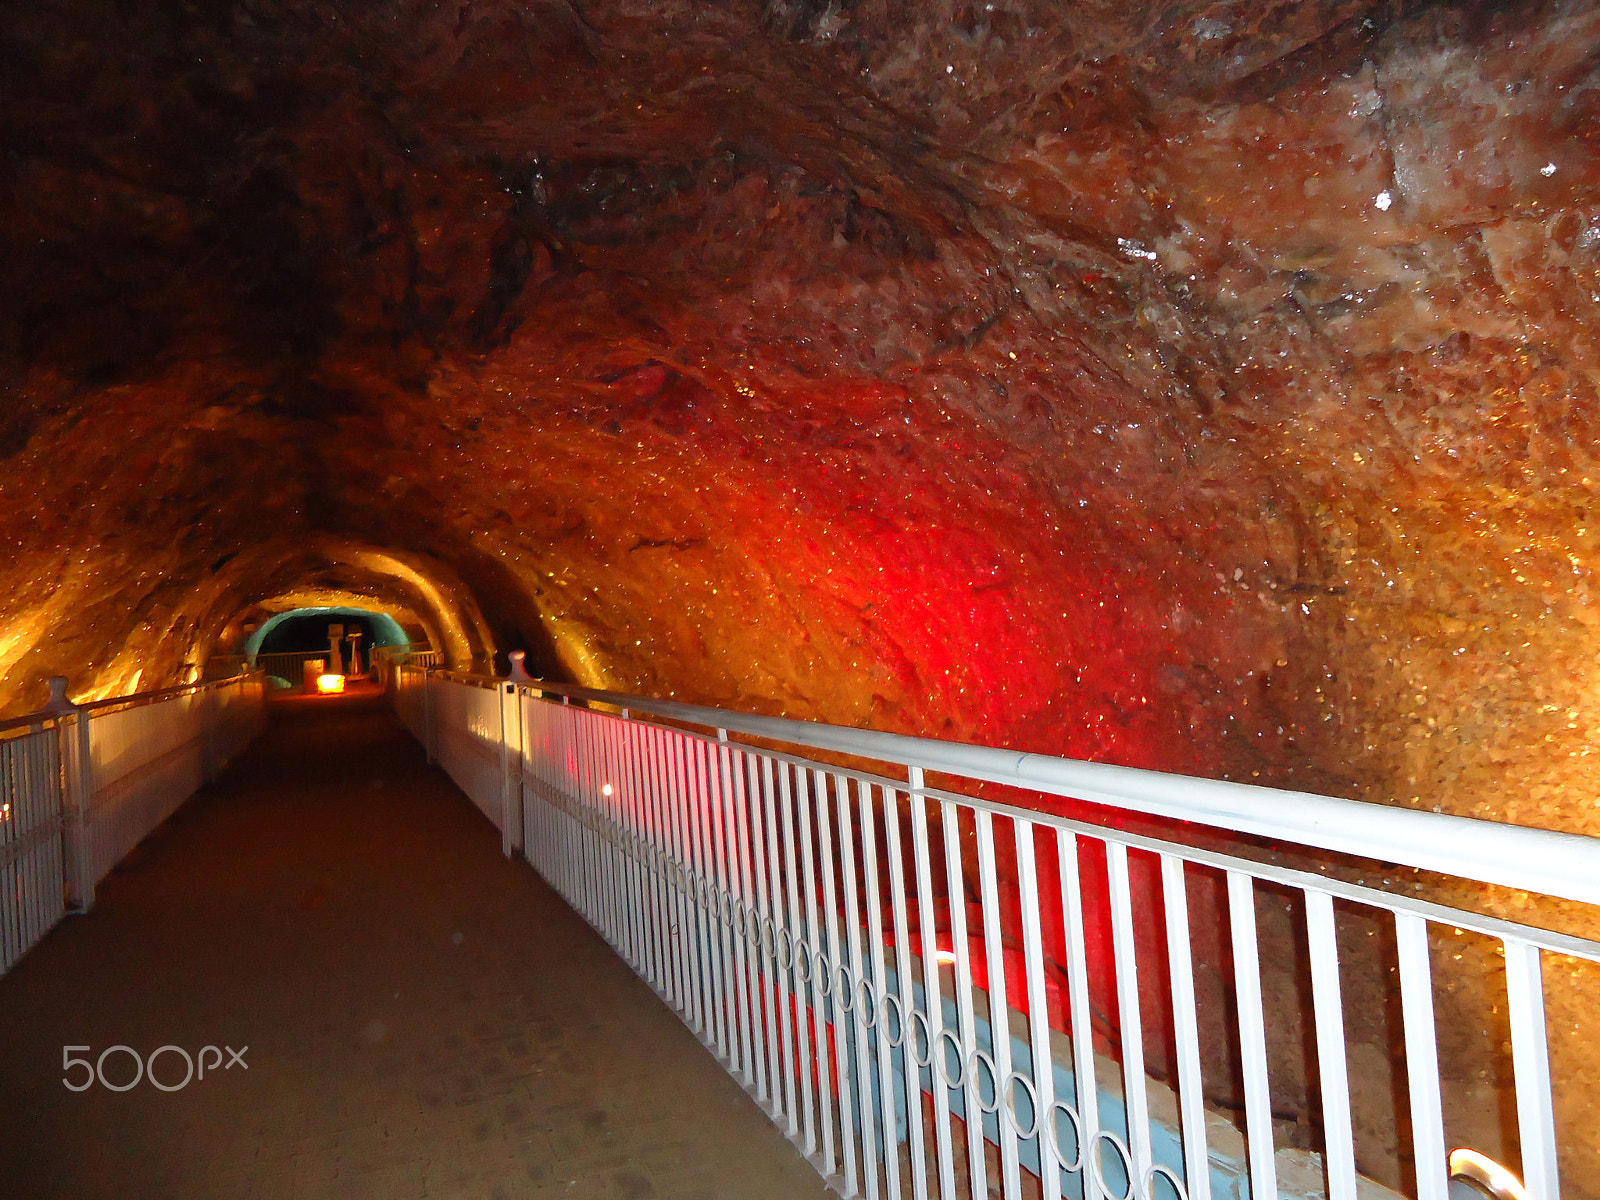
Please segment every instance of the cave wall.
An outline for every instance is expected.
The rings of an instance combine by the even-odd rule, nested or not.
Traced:
[[[426,616],[463,669],[520,646],[544,672],[617,689],[1593,831],[1595,690],[1594,305],[1600,302],[1594,59],[1600,15],[1594,4],[1246,3],[295,3],[190,4],[45,0],[0,17],[5,164],[0,219],[0,709],[26,712],[55,672],[91,696],[176,680],[246,611],[349,597]]]

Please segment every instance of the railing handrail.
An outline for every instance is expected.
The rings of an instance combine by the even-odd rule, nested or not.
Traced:
[[[725,710],[540,680],[516,683],[519,688],[597,702],[751,736],[1111,806],[1156,817],[1186,821],[1283,842],[1452,875],[1588,904],[1600,904],[1600,838],[1284,789],[1165,773],[1151,770]],[[435,670],[431,673],[475,686],[494,686],[512,681],[462,672]]]
[[[224,679],[200,681],[150,691],[106,698],[77,705],[79,712],[94,712],[113,707],[134,707],[155,703],[181,695],[224,687],[249,677],[258,672],[244,671]]]
[[[200,681],[144,692],[106,698],[75,705],[75,711],[90,713],[117,706],[134,707],[158,702],[179,695],[227,686],[249,677],[255,672],[245,671],[223,679]],[[0,720],[0,732],[16,728],[39,725],[56,720],[72,712],[61,713],[45,710],[39,710],[22,716]]]

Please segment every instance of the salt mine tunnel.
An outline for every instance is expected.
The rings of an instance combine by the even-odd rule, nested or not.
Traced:
[[[1600,835],[1600,608],[1590,594],[1600,556],[1600,5],[1392,0],[1149,2],[688,0],[249,0],[231,5],[41,0],[0,15],[0,533],[0,717],[36,710],[53,675],[86,701],[184,683],[275,614],[336,605],[387,613],[459,671],[504,673],[515,649],[535,676],[616,692],[1330,795],[1576,834]],[[1593,1195],[1592,1065],[1568,1080],[1562,1174],[1570,1194]],[[1549,917],[1580,937],[1600,930],[1592,905]]]

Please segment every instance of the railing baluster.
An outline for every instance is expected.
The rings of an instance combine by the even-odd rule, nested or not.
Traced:
[[[822,1167],[826,1176],[837,1172],[834,1111],[827,1032],[825,977],[832,954],[831,943],[827,959],[823,954],[818,892],[819,871],[827,871],[827,839],[819,833],[821,853],[816,855],[814,847],[812,813],[819,812],[819,822],[826,822],[825,804],[814,800],[813,776],[806,767],[795,770],[796,798],[799,820],[808,951],[809,955],[810,1027],[808,1038],[814,1052],[820,1116]],[[832,899],[830,890],[820,904],[823,912],[831,911]]]
[[[1267,1062],[1253,877],[1240,871],[1228,871],[1227,879],[1241,1048],[1241,1068],[1245,1093],[1247,1145],[1251,1185],[1251,1200],[1277,1200],[1277,1179]],[[1425,1196],[1421,1200],[1443,1200]]]
[[[959,808],[954,802],[946,800],[941,805],[952,943],[955,960],[954,989],[958,1020],[959,1065],[968,1156],[968,1188],[971,1197],[987,1196],[987,1168],[985,1159],[983,1125],[972,1053],[978,1048],[972,992],[972,979],[960,839]],[[941,1043],[939,1062],[944,1063],[944,1047]]]
[[[836,1001],[848,994],[848,1026],[854,1051],[854,1107],[860,1130],[862,1165],[867,1200],[876,1200],[880,1190],[880,1179],[877,1125],[871,1093],[873,1077],[867,1042],[868,1034],[862,1002],[862,983],[866,977],[864,970],[860,905],[855,850],[859,840],[855,837],[850,798],[852,780],[843,773],[833,776],[845,912],[844,917],[849,958],[848,993],[843,988],[836,996]]]
[[[764,862],[757,858],[762,911],[763,995],[768,1010],[770,1067],[774,1081],[774,1101],[782,1115],[785,1132],[792,1141],[799,1132],[790,988],[792,978],[782,965],[779,950],[782,937],[790,931],[784,901],[778,820],[778,803],[773,758],[761,755],[759,788],[766,854]]]
[[[865,951],[869,957],[871,996],[858,986],[857,1003],[860,1008],[858,1023],[864,1042],[870,1034],[876,1045],[876,1074],[879,1098],[879,1128],[881,1136],[885,1191],[892,1200],[900,1200],[901,1194],[897,1132],[894,1067],[885,1014],[886,976],[884,957],[883,904],[878,871],[876,786],[865,780],[857,780],[862,858],[862,893],[867,924]],[[882,792],[885,821],[892,809],[891,792]]]
[[[1559,1185],[1540,948],[1518,939],[1504,938],[1508,1005],[1524,1186],[1530,1200],[1558,1200]]]
[[[1053,1151],[1049,1146],[1048,1119],[1055,1103],[1053,1059],[1051,1049],[1041,923],[1042,907],[1039,896],[1034,823],[1019,819],[1012,823],[1017,864],[1028,1017],[1034,1138],[1037,1151],[1043,1195],[1049,1200],[1062,1196],[1062,1176]],[[1005,1100],[1015,1108],[1014,1096]]]
[[[1210,1176],[1199,1042],[1184,861],[1173,854],[1161,854],[1162,900],[1164,910],[1177,1060],[1185,1184],[1189,1200],[1210,1200]]]
[[[1447,1200],[1448,1172],[1445,1147],[1427,923],[1424,918],[1407,913],[1395,913],[1399,975],[1418,1200]]]
[[[932,885],[932,857],[927,817],[929,801],[921,792],[924,782],[922,768],[913,766],[908,769],[918,905],[918,919],[923,975],[929,1085],[933,1097],[935,1145],[941,1200],[956,1200],[953,1148],[951,1138],[949,1091],[940,1077],[942,1049],[941,1034],[944,1028],[942,989],[938,955],[936,913]]]
[[[794,767],[782,762],[778,770],[779,794],[779,813],[782,825],[785,896],[787,906],[790,953],[790,965],[785,971],[785,994],[792,994],[793,1011],[791,1031],[795,1055],[791,1085],[799,1088],[798,1105],[802,1151],[809,1157],[817,1152],[817,1132],[814,1119],[814,1098],[812,1088],[812,1056],[808,1049],[811,1012],[802,988],[802,974],[799,967],[801,955],[807,952],[802,940],[804,921],[801,910],[799,868],[797,860],[793,784]]]
[[[1332,896],[1316,889],[1306,889],[1307,926],[1316,1032],[1317,1068],[1321,1083],[1325,1156],[1329,1200],[1356,1200],[1357,1192],[1345,1033],[1342,1006],[1337,932]]]
[[[839,1151],[843,1162],[846,1196],[856,1195],[859,1183],[850,1059],[847,1049],[848,1031],[845,1024],[851,1015],[839,1004],[840,972],[839,906],[834,881],[835,846],[830,815],[828,777],[822,769],[816,769],[814,776],[819,843],[819,862],[823,883],[823,914],[827,936],[826,988],[834,1037],[833,1057],[839,1085],[837,1109],[840,1129]],[[844,979],[845,988],[853,986],[849,979]]]
[[[911,963],[912,954],[909,942],[907,896],[898,797],[893,789],[884,789],[883,812],[889,880],[900,1037],[898,1049],[901,1066],[896,1074],[904,1085],[905,1115],[913,1200],[927,1200],[928,1190],[920,1073],[914,1055],[912,1015],[916,1011],[915,984]],[[913,806],[921,802],[919,798],[907,797]],[[886,1010],[879,1019],[887,1021]]]
[[[1152,1164],[1152,1157],[1142,1029],[1127,847],[1117,842],[1107,842],[1106,847],[1112,921],[1124,1097],[1133,1178],[1141,1190]]]
[[[1004,1200],[1020,1200],[1021,1188],[1017,1130],[1004,1116],[1004,1093],[1011,1070],[1011,1043],[1005,968],[1005,951],[1000,924],[992,813],[979,809],[976,814],[976,828],[984,952],[987,971],[988,1008],[994,1100]],[[975,1080],[975,1095],[982,1088]]]
[[[739,898],[734,929],[744,970],[744,993],[747,997],[748,1048],[747,1070],[753,1070],[755,1093],[760,1101],[770,1101],[759,962],[760,954],[759,943],[750,937],[749,928],[757,910],[756,896],[751,867],[755,825],[747,783],[750,755],[736,749],[731,752],[733,820],[730,827],[737,847],[737,883]]]

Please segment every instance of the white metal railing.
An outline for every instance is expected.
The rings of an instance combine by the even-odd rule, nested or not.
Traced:
[[[210,780],[260,729],[264,716],[264,680],[255,674],[72,706],[64,700],[65,681],[57,681],[56,699],[48,710],[0,725],[0,972],[8,968],[72,907],[85,912],[93,903],[96,886],[121,859],[204,782]]]
[[[253,669],[262,672],[266,675],[283,679],[296,686],[302,682],[305,662],[319,660],[326,666],[332,657],[329,648],[325,647],[319,650],[310,651],[262,653],[255,655],[252,664]],[[336,674],[342,672],[342,660],[332,667]]]
[[[1333,798],[721,711],[539,682],[520,685],[398,666],[394,700],[405,722],[533,866],[597,928],[720,1059],[842,1196],[1070,1196],[1101,1200],[1273,1200],[1278,1194],[1348,1200],[1393,1194],[1363,1175],[1381,1174],[1419,1200],[1441,1200],[1471,1165],[1450,1149],[1460,1141],[1513,1168],[1533,1200],[1570,1196],[1594,1195],[1594,1138],[1585,1114],[1600,1058],[1581,1031],[1545,1021],[1547,995],[1575,1014],[1600,999],[1600,944],[1409,895],[1461,896],[1484,884],[1527,890],[1533,916],[1555,902],[1600,903],[1600,841]],[[1272,844],[1385,874],[1389,890],[1285,866]],[[1504,1030],[1505,1039],[1450,1040],[1442,1075],[1437,1004]],[[1023,805],[963,795],[987,783],[1021,789]],[[1301,1133],[1274,1127],[1298,1078]],[[1376,1056],[1394,1066],[1393,1087],[1374,1088],[1361,1069]],[[1552,1048],[1565,1086],[1559,1123],[1551,1085]],[[1151,835],[1131,814],[1167,821],[1164,837]],[[1241,836],[1274,840],[1245,858]]]
[[[6,971],[50,929],[65,913],[62,810],[60,800],[60,742],[54,721],[0,724],[0,972]]]

